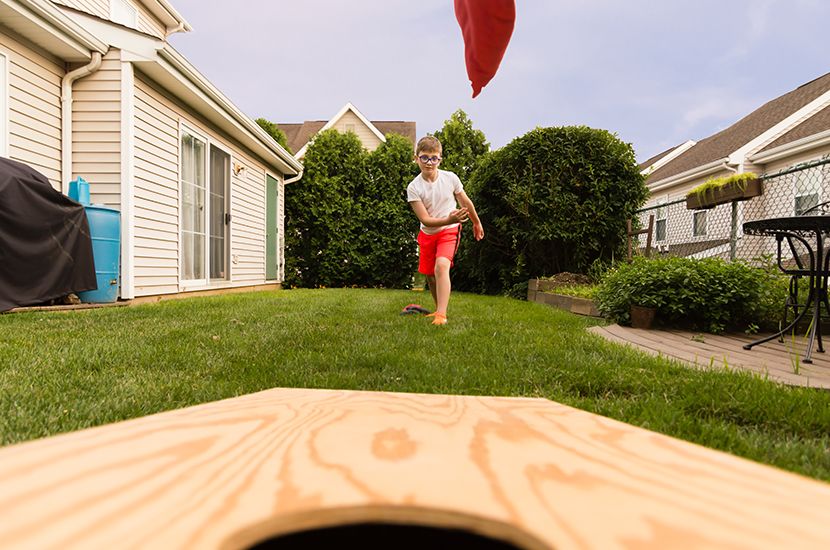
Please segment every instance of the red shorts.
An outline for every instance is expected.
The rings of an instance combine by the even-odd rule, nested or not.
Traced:
[[[438,257],[444,257],[450,260],[452,266],[454,255],[458,248],[460,240],[461,225],[446,229],[432,235],[420,231],[418,235],[417,241],[419,245],[419,266],[418,271],[423,274],[429,276],[433,276],[435,272],[435,262]]]

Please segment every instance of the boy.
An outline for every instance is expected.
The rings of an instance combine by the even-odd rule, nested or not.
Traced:
[[[418,236],[419,252],[419,272],[426,276],[436,308],[432,324],[443,325],[447,323],[447,309],[451,289],[450,270],[460,239],[461,224],[471,218],[473,222],[474,239],[481,240],[484,236],[484,231],[473,204],[464,191],[461,181],[455,173],[438,169],[441,160],[442,146],[439,140],[431,135],[419,139],[416,148],[415,159],[421,172],[407,187],[407,199],[420,223],[420,231]],[[456,200],[462,208],[457,208]]]

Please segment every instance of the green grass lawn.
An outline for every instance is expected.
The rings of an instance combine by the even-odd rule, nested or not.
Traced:
[[[609,343],[583,330],[597,321],[536,304],[498,297],[453,294],[448,326],[435,328],[423,317],[398,315],[401,308],[412,301],[431,306],[428,292],[345,289],[263,292],[171,301],[126,308],[0,315],[0,443],[7,444],[275,387],[337,388],[410,392],[544,397],[687,440],[817,478],[830,480],[830,391],[782,386],[745,373],[695,370]]]

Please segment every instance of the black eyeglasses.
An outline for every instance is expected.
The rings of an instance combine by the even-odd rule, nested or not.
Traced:
[[[430,163],[435,164],[441,161],[442,159],[441,157],[437,156],[430,156],[422,155],[418,157],[421,162],[425,164],[426,164]]]

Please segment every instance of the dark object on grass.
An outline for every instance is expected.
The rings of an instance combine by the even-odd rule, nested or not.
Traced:
[[[418,304],[410,304],[403,308],[400,314],[403,315],[421,314],[426,315],[432,313],[431,311],[423,307]]]
[[[53,188],[45,176],[25,164],[0,157],[0,312],[16,307],[40,304],[73,293],[96,289],[97,285],[89,227],[84,207]]]

